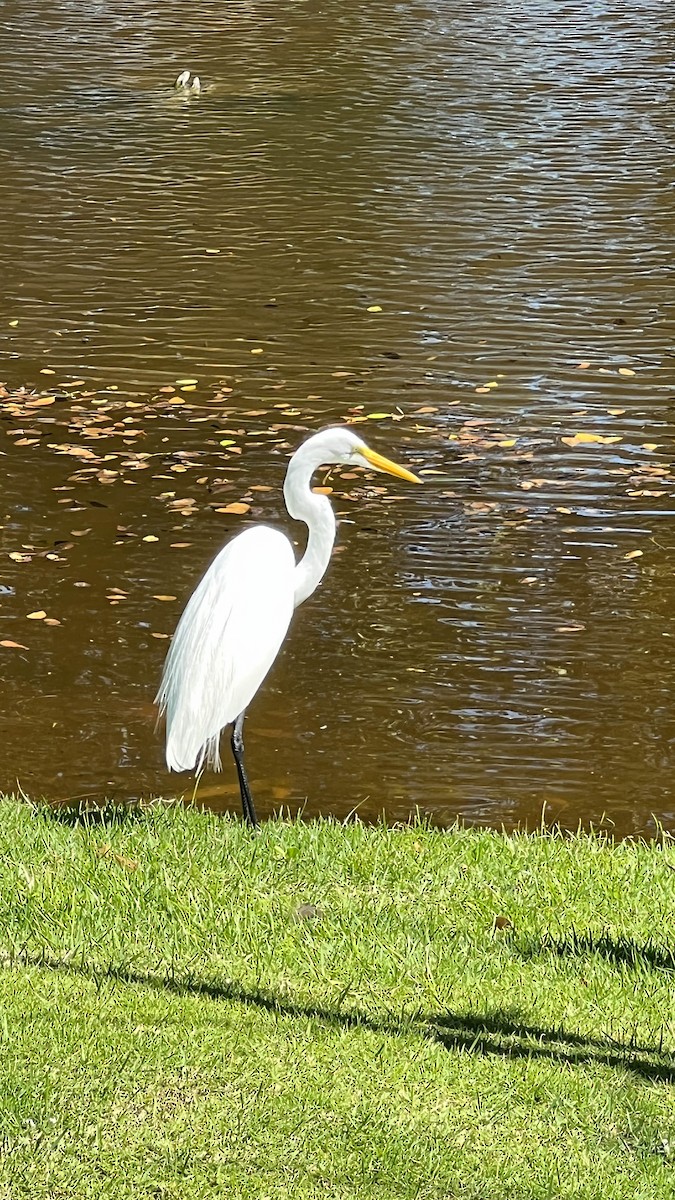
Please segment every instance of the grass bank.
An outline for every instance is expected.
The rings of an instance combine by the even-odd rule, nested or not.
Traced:
[[[588,837],[502,836],[488,832],[344,827],[329,822],[268,824],[254,837],[236,821],[170,807],[86,827],[7,800],[0,805],[0,1197],[4,1200],[248,1197],[511,1200],[551,1197],[644,1198],[671,1196],[675,1191],[674,849]]]

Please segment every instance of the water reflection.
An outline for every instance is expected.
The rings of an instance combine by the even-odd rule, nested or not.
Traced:
[[[62,797],[85,793],[124,796],[176,787],[163,771],[150,704],[167,641],[184,600],[215,550],[243,519],[214,512],[213,496],[239,499],[253,485],[249,518],[277,522],[285,456],[307,429],[363,411],[395,414],[373,422],[373,441],[384,452],[438,471],[414,497],[336,479],[341,545],[321,592],[304,607],[249,724],[251,775],[261,810],[285,802],[315,811],[408,814],[417,804],[440,820],[536,821],[542,808],[568,825],[608,814],[621,831],[651,829],[652,814],[671,823],[674,727],[666,697],[672,686],[672,276],[671,124],[666,117],[675,30],[662,5],[646,0],[619,14],[608,7],[521,0],[505,5],[260,5],[192,5],[189,26],[177,5],[9,2],[2,11],[7,54],[0,105],[0,155],[12,168],[0,211],[3,262],[2,379],[63,388],[53,409],[6,417],[1,610],[5,638],[29,647],[3,651],[2,784]],[[193,408],[147,403],[160,386],[184,377],[199,379]],[[209,89],[187,104],[172,85],[184,66],[198,73]],[[209,802],[237,801],[230,776],[201,784]],[[90,468],[57,447],[84,444],[102,459]],[[170,490],[197,503],[180,512],[161,497]],[[622,440],[574,444],[579,430]],[[34,610],[51,613],[61,626],[26,618]],[[220,446],[228,428],[241,455]]]

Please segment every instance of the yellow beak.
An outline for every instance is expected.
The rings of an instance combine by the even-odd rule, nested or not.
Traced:
[[[424,482],[411,472],[372,450],[368,446],[364,446],[359,450],[363,457],[376,469],[390,474],[410,482],[420,483]]]

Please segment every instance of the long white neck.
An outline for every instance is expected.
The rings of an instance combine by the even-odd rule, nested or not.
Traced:
[[[284,483],[284,500],[290,516],[307,524],[309,535],[305,553],[296,566],[294,604],[296,608],[315,591],[327,568],[336,534],[336,522],[332,507],[326,496],[311,492],[311,481],[313,473],[323,463],[323,458],[310,452],[311,442],[306,444],[291,458]]]

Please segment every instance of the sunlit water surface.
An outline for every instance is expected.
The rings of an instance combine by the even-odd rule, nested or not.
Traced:
[[[8,3],[2,7],[3,85],[0,94],[1,379],[57,397],[41,406],[4,404],[1,610],[2,700],[1,787],[62,800],[192,792],[192,781],[165,773],[151,706],[166,648],[186,596],[221,543],[252,520],[286,523],[279,494],[287,455],[310,429],[360,416],[376,448],[426,473],[424,487],[332,475],[340,545],[323,586],[296,616],[285,649],[248,716],[249,769],[259,808],[403,818],[418,808],[442,824],[457,818],[494,825],[603,822],[623,834],[673,826],[674,495],[673,460],[673,74],[675,13],[655,0],[624,6],[520,0],[503,3],[204,3]],[[223,777],[204,776],[198,797],[219,808],[237,804],[235,777],[228,762]],[[171,87],[183,67],[199,72],[206,90],[190,100]],[[199,381],[175,396],[158,389],[182,379]],[[245,514],[217,512],[233,501],[251,505]]]

